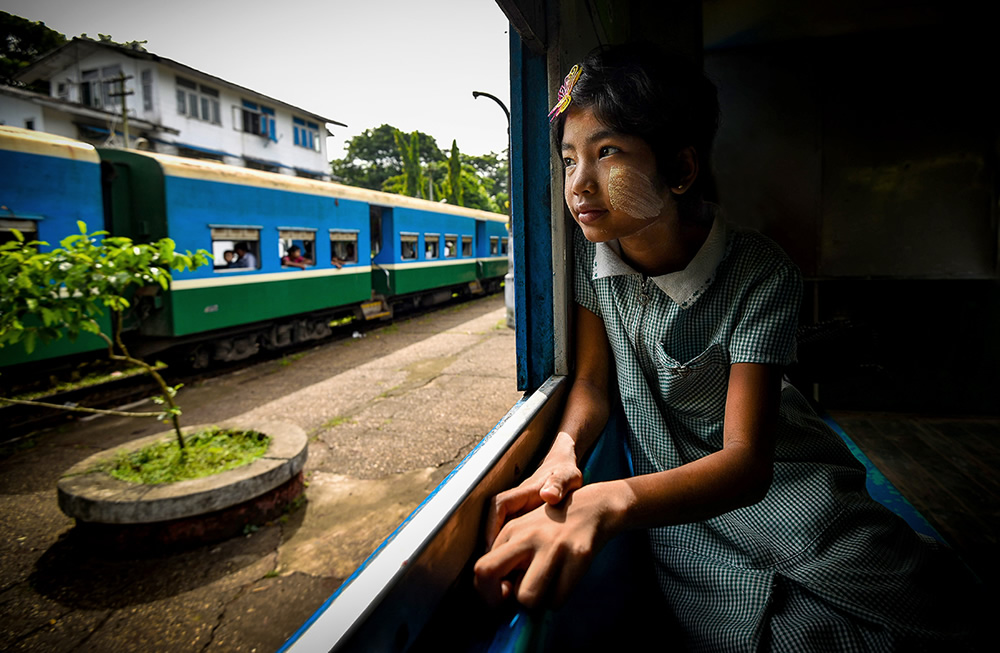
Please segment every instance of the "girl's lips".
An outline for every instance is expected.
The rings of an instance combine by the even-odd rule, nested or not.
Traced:
[[[599,219],[608,212],[606,210],[594,207],[584,207],[577,210],[577,220],[582,224],[589,224]]]

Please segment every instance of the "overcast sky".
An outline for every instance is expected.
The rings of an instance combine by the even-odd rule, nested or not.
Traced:
[[[509,105],[508,21],[493,0],[255,0],[0,0],[0,10],[43,23],[69,37],[85,33],[95,39],[99,33],[111,35],[116,41],[147,40],[146,50],[345,124],[347,128],[333,126],[334,136],[328,141],[332,158],[342,157],[344,141],[366,129],[389,123],[405,131],[420,130],[435,137],[439,146],[448,149],[455,138],[462,152],[473,154],[502,151],[507,141],[507,123],[502,110],[489,98],[472,99],[472,90],[489,92]]]

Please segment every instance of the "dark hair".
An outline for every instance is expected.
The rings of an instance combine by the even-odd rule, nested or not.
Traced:
[[[710,154],[719,119],[719,109],[715,86],[690,58],[643,43],[613,46],[602,46],[593,50],[580,65],[582,72],[572,91],[571,107],[591,109],[598,120],[615,131],[641,138],[650,146],[655,156],[660,184],[676,185],[680,176],[677,155],[683,148],[690,146],[697,152],[700,172],[694,183],[684,194],[676,196],[680,205],[697,212],[710,180]],[[565,119],[565,111],[555,122],[557,142],[561,143]]]

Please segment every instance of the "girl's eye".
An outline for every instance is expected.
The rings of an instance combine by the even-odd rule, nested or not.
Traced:
[[[576,163],[573,159],[566,157],[567,158],[563,158],[563,162],[564,168],[568,168],[571,167]]]
[[[617,147],[608,145],[600,148],[599,154],[601,158],[620,152],[620,149]]]

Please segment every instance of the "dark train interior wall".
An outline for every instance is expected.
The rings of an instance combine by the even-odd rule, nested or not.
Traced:
[[[760,230],[777,241],[801,268],[805,279],[800,357],[794,380],[828,408],[994,413],[1000,411],[1000,287],[998,283],[997,174],[997,103],[992,94],[996,50],[984,28],[989,22],[941,3],[879,2],[834,11],[832,3],[816,3],[814,10],[785,15],[760,9],[760,5],[791,7],[785,2],[758,3],[758,12],[750,17],[724,11],[733,2],[705,2],[705,70],[719,84],[722,119],[713,162],[719,198],[731,221]]]

